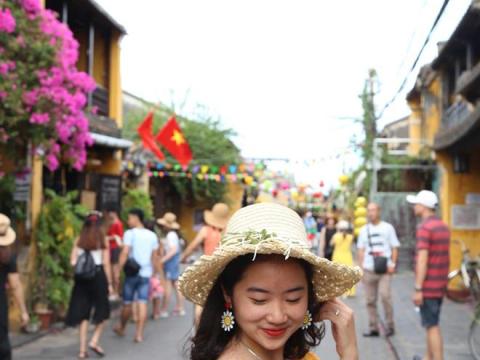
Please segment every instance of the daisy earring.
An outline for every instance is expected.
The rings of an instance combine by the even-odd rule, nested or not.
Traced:
[[[232,308],[232,304],[227,302],[225,305],[226,310],[224,312],[221,318],[221,325],[224,331],[226,332],[230,332],[233,328],[235,323],[234,319],[235,319],[233,314],[231,310]]]
[[[303,330],[307,330],[312,324],[312,320],[313,321],[311,312],[308,309],[305,315],[303,321],[302,328]]]

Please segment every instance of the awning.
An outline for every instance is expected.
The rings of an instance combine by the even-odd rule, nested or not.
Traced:
[[[90,133],[90,134],[93,139],[95,144],[97,145],[120,149],[126,149],[130,148],[133,144],[133,142],[129,140],[109,136],[96,133]]]

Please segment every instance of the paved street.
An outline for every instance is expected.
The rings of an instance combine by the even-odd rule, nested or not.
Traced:
[[[419,317],[410,301],[411,289],[413,281],[412,273],[397,275],[394,282],[394,294],[397,334],[392,340],[391,344],[387,343],[384,338],[372,339],[364,339],[361,335],[367,323],[366,318],[366,312],[363,305],[363,292],[360,285],[357,298],[347,300],[348,304],[354,308],[356,315],[356,320],[360,350],[360,360],[380,360],[411,359],[414,354],[420,354],[424,348],[424,332],[419,323]],[[182,359],[182,350],[191,330],[192,316],[192,308],[189,307],[188,315],[182,318],[174,317],[168,319],[148,322],[145,343],[138,345],[133,343],[133,323],[129,329],[128,334],[123,340],[112,334],[111,323],[103,338],[102,344],[107,352],[109,358],[121,360],[126,359],[170,359],[175,360]],[[442,320],[442,324],[445,334],[445,360],[464,360],[471,359],[466,341],[471,314],[470,305],[454,304],[447,300],[445,304]],[[75,359],[77,352],[78,340],[76,330],[69,329],[59,334],[47,336],[35,342],[15,350],[14,355],[14,360],[61,359]],[[323,360],[339,359],[335,352],[330,330],[328,325],[327,337],[316,350]]]

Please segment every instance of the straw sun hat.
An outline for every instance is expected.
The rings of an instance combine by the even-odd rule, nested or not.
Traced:
[[[170,229],[176,230],[180,229],[180,225],[177,223],[177,219],[176,215],[170,212],[166,212],[163,217],[157,220],[157,223]]]
[[[208,225],[213,226],[217,228],[224,229],[228,222],[230,211],[228,205],[222,203],[218,203],[213,206],[212,210],[206,210],[204,213],[204,217],[205,221]]]
[[[218,277],[224,269],[233,259],[246,254],[252,254],[252,262],[258,254],[276,254],[283,255],[286,259],[290,257],[304,260],[312,265],[314,291],[318,301],[322,302],[344,294],[358,282],[362,275],[360,268],[341,265],[315,255],[310,251],[306,241],[307,237],[302,219],[292,210],[279,204],[269,203],[263,203],[245,207],[236,212],[230,220],[220,245],[211,256],[204,255],[185,271],[180,279],[180,289],[187,299],[199,305],[203,306],[210,292]]]
[[[9,218],[3,214],[0,214],[0,246],[8,246],[15,242],[16,237],[16,233],[15,232],[11,227],[11,222]]]

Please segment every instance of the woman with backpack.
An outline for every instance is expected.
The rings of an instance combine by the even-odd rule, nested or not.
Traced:
[[[87,347],[88,325],[90,320],[96,325],[92,338],[88,344],[88,348],[103,358],[105,354],[99,343],[104,328],[105,322],[110,316],[109,294],[113,293],[110,265],[110,257],[108,243],[104,230],[102,215],[98,212],[91,212],[86,218],[79,237],[75,242],[71,255],[71,263],[74,268],[75,279],[66,320],[66,326],[75,326],[80,325],[80,349],[78,358],[83,359],[88,357]]]

